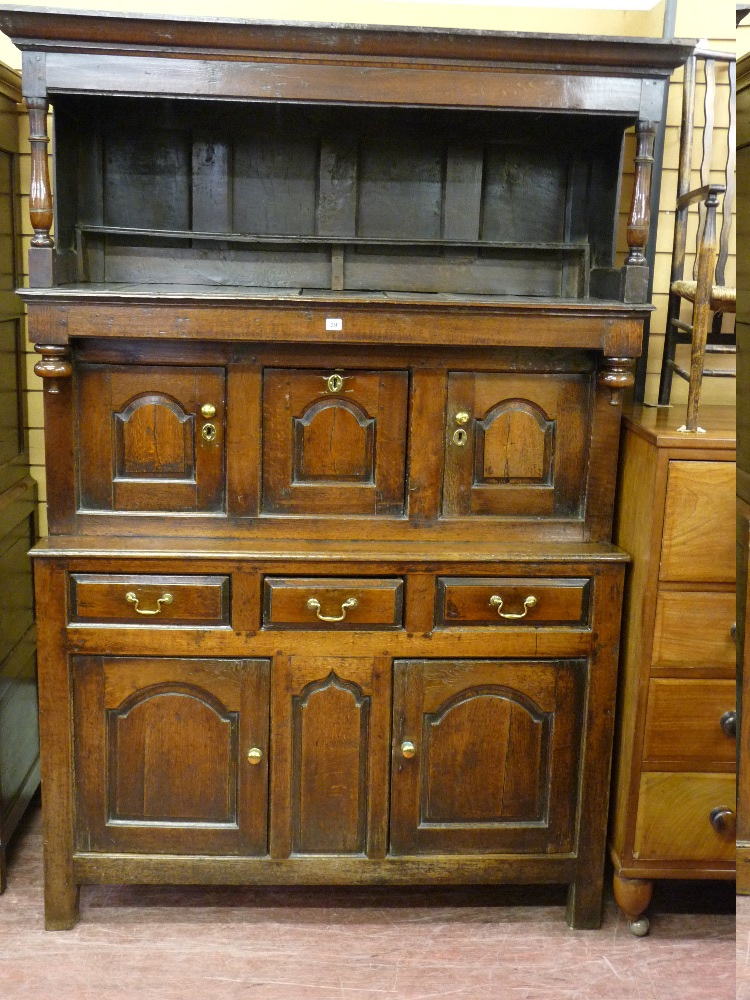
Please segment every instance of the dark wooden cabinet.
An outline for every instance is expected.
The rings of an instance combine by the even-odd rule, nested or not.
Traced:
[[[629,387],[646,317],[648,196],[653,135],[668,77],[690,46],[671,42],[59,14],[0,11],[0,24],[23,48],[35,179],[29,318],[45,384],[50,538],[36,548],[41,643],[48,927],[70,927],[77,919],[77,886],[89,882],[340,883],[562,883],[569,886],[568,921],[574,927],[596,926],[600,913],[624,554],[610,544],[622,390]],[[635,190],[624,266],[615,267],[616,224],[625,132],[636,126]],[[54,243],[45,115],[56,114]]]
[[[30,478],[28,450],[23,427],[23,403],[22,304],[14,289],[20,275],[20,243],[18,165],[18,103],[21,97],[19,76],[0,65],[0,893],[6,886],[6,852],[10,838],[39,784],[39,751],[33,582],[28,550],[35,538],[34,513],[37,491],[35,482]]]

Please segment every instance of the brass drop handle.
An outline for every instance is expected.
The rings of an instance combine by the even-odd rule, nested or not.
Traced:
[[[315,598],[310,598],[307,602],[307,608],[316,612],[316,615],[319,620],[326,622],[338,622],[345,619],[347,610],[358,606],[358,600],[355,598],[347,598],[341,605],[341,614],[338,616],[329,616],[321,614],[320,610],[321,606],[319,601]]]
[[[416,748],[414,744],[410,741],[404,741],[401,745],[401,750],[402,754],[405,758],[409,759],[414,757],[416,753]]]
[[[725,735],[731,738],[736,738],[736,711],[731,710],[724,713],[721,717],[719,721],[721,728]]]
[[[727,839],[734,839],[736,835],[736,815],[734,810],[727,806],[720,806],[712,809],[709,815],[710,822],[715,831],[723,837]]]
[[[255,765],[259,764],[263,757],[263,753],[261,749],[257,747],[253,747],[248,751],[247,756],[248,761],[251,765]]]
[[[504,603],[502,597],[498,595],[491,595],[489,602],[490,606],[497,608],[498,615],[502,618],[507,619],[521,619],[525,617],[530,609],[536,606],[538,602],[534,595],[530,595],[525,598],[523,604],[524,609],[522,613],[503,612],[502,609]]]
[[[157,599],[155,609],[143,609],[139,607],[139,599],[135,592],[127,592],[124,599],[129,603],[134,605],[135,611],[139,614],[149,616],[160,614],[162,610],[162,605],[167,605],[173,603],[173,595],[167,592]]]

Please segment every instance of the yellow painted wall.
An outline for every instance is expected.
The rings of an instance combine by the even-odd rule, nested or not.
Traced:
[[[386,0],[314,0],[276,0],[273,6],[273,19],[411,25],[481,29],[661,37],[664,8],[663,0],[650,11],[583,10],[522,5],[511,7],[474,3],[409,3]],[[678,151],[682,71],[678,71],[671,86],[657,246],[654,292],[655,315],[652,319],[646,400],[655,400],[666,312]],[[676,37],[709,39],[711,47],[731,52],[735,48],[734,4],[722,0],[710,4],[702,0],[678,0]],[[42,395],[38,379],[32,374],[36,356],[27,344],[28,391],[27,396],[27,421],[32,470],[40,485],[40,532],[46,533]],[[206,0],[108,0],[46,1],[44,5],[50,8],[206,15]],[[704,383],[703,402],[734,403],[734,381],[715,378]],[[625,255],[625,220],[632,188],[632,140],[626,152],[626,173],[622,193],[619,253]],[[256,12],[245,0],[215,0],[209,9],[212,17],[246,17]],[[4,36],[0,35],[0,59],[11,66],[20,67],[20,54]],[[22,193],[26,204],[29,181],[28,140],[22,144]],[[677,403],[686,399],[686,385],[676,378],[673,399]],[[734,230],[727,273],[727,283],[734,283]],[[23,214],[26,249],[32,235],[25,203]],[[726,142],[727,110],[716,115],[725,128],[717,143]],[[746,50],[750,50],[750,26],[740,35]],[[681,348],[679,356],[685,363],[687,348]],[[25,119],[22,123],[22,138],[27,132]],[[726,81],[720,81],[726,94]]]

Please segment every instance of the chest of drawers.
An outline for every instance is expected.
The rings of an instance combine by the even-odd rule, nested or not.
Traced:
[[[29,317],[45,383],[50,538],[37,547],[49,928],[75,923],[78,887],[86,882],[227,883],[560,882],[569,886],[568,922],[577,927],[597,926],[600,914],[624,554],[610,543],[622,390],[630,384],[644,321],[651,148],[665,81],[688,49],[680,43],[30,13],[0,12],[0,23],[23,47],[35,176]],[[613,266],[624,132],[637,127],[628,259]],[[56,121],[56,246],[52,242],[44,115],[51,100]]]
[[[635,933],[646,933],[649,924],[643,914],[650,902],[654,878],[733,878],[735,869],[735,769],[736,741],[734,624],[735,620],[735,424],[733,407],[707,407],[701,418],[709,432],[691,438],[675,431],[678,422],[671,411],[641,410],[626,417],[615,538],[634,556],[625,604],[624,652],[620,682],[618,732],[615,755],[615,798],[610,836],[616,896]]]

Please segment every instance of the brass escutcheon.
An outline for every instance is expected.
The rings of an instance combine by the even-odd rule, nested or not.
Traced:
[[[201,435],[204,440],[209,443],[213,442],[216,438],[217,434],[216,426],[212,423],[207,423],[202,426]]]
[[[454,431],[452,439],[455,444],[460,447],[463,447],[466,443],[468,436],[466,430],[462,428],[459,428]]]
[[[338,393],[342,390],[344,383],[344,377],[337,373],[333,373],[327,377],[326,382],[328,390],[333,393]]]

